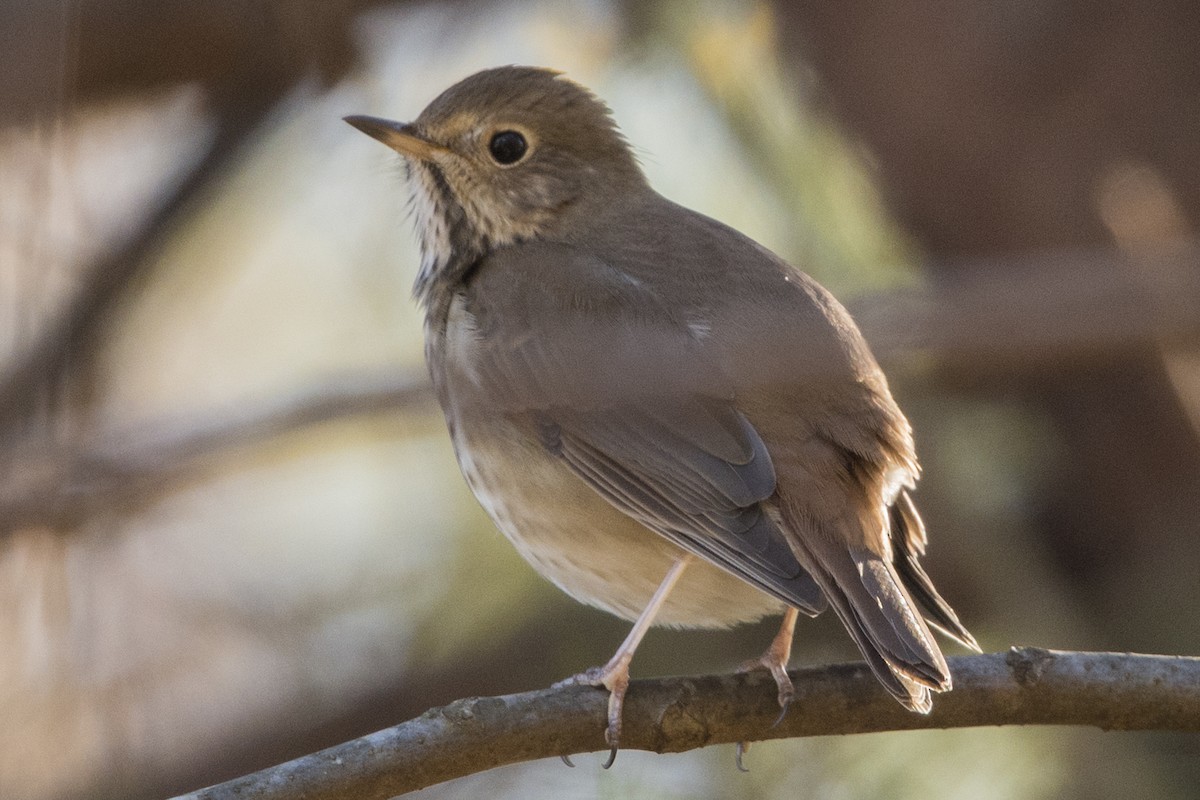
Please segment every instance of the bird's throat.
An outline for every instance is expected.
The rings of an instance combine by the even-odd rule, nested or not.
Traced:
[[[421,262],[412,293],[428,314],[448,300],[454,288],[486,252],[488,243],[472,224],[441,170],[436,165],[425,163],[410,163],[408,173],[411,195],[411,206],[420,244]]]

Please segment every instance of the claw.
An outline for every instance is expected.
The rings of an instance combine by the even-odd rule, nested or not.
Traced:
[[[620,741],[624,698],[630,681],[629,670],[630,657],[625,654],[619,653],[614,659],[602,667],[593,668],[553,684],[555,688],[573,685],[586,685],[606,688],[609,692],[605,740],[612,750],[604,766],[607,770],[615,760]]]
[[[779,714],[770,727],[774,728],[779,726],[786,716],[793,698],[789,695],[786,700],[780,699],[781,710]],[[791,685],[789,680],[789,686]]]
[[[561,755],[560,758],[567,767],[574,768],[575,766],[568,755]]]
[[[781,713],[774,723],[773,728],[782,721],[794,697],[794,687],[786,669],[790,654],[793,632],[798,613],[796,609],[789,608],[783,618],[779,632],[761,657],[745,662],[739,667],[738,672],[746,672],[761,668],[768,669],[777,686],[777,701],[781,709]]]
[[[751,771],[743,765],[743,757],[746,752],[748,752],[750,745],[746,742],[738,742],[736,746],[735,757],[735,763],[737,768],[740,772],[747,773]]]
[[[758,669],[765,669],[769,671],[777,685],[777,701],[783,712],[773,725],[778,725],[794,698],[794,686],[786,670],[786,662],[779,660],[777,655],[768,650],[761,658],[748,661],[739,666],[737,672],[742,673],[748,672]]]
[[[604,684],[610,691],[608,707],[608,723],[605,734],[606,742],[613,748],[605,768],[609,767],[615,760],[617,750],[619,746],[622,724],[624,699],[629,685],[629,660],[622,660],[606,677]]]

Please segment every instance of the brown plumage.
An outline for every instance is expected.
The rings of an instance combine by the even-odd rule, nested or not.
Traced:
[[[444,92],[410,126],[357,116],[347,120],[407,157],[424,260],[414,293],[426,309],[427,358],[463,474],[498,526],[537,570],[578,599],[639,623],[610,664],[576,677],[611,689],[609,741],[616,748],[629,659],[649,622],[686,627],[724,627],[793,608],[812,616],[832,606],[885,688],[912,711],[928,712],[931,692],[947,691],[952,680],[927,622],[971,648],[977,646],[920,566],[927,535],[909,495],[918,473],[910,427],[889,393],[886,380],[846,311],[815,282],[739,232],[664,199],[649,187],[605,106],[586,90],[545,69],[507,67],[476,74]],[[791,696],[784,668],[794,615],[763,662],[779,680],[781,704]]]

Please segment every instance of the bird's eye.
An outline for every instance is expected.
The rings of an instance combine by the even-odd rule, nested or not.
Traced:
[[[508,165],[513,164],[520,160],[527,151],[528,147],[525,137],[517,131],[505,130],[494,134],[489,143],[489,151],[494,160],[501,165]]]

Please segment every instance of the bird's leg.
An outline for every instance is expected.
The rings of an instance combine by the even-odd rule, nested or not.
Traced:
[[[788,607],[783,617],[780,628],[771,644],[761,657],[743,663],[738,671],[745,672],[759,668],[765,668],[770,672],[777,685],[778,697],[781,713],[775,724],[782,720],[794,696],[794,687],[787,673],[787,665],[790,658],[794,630],[798,617],[798,610],[793,607]]]
[[[670,592],[681,576],[693,556],[684,553],[671,567],[660,585],[609,662],[603,666],[593,668],[559,682],[554,686],[575,685],[582,684],[596,686],[603,686],[609,690],[608,719],[605,738],[611,749],[610,757],[603,767],[609,768],[614,761],[618,750],[621,730],[623,702],[629,683],[629,665],[636,649],[657,615]]]
[[[776,683],[778,692],[778,702],[781,710],[773,725],[778,725],[783,719],[794,696],[794,687],[787,673],[787,665],[789,661],[795,626],[798,618],[798,610],[788,606],[783,617],[780,628],[767,650],[758,658],[745,662],[739,667],[738,672],[745,672],[764,667],[770,672]],[[748,771],[743,764],[743,757],[749,748],[749,744],[743,741],[737,743],[735,762],[739,771]]]

